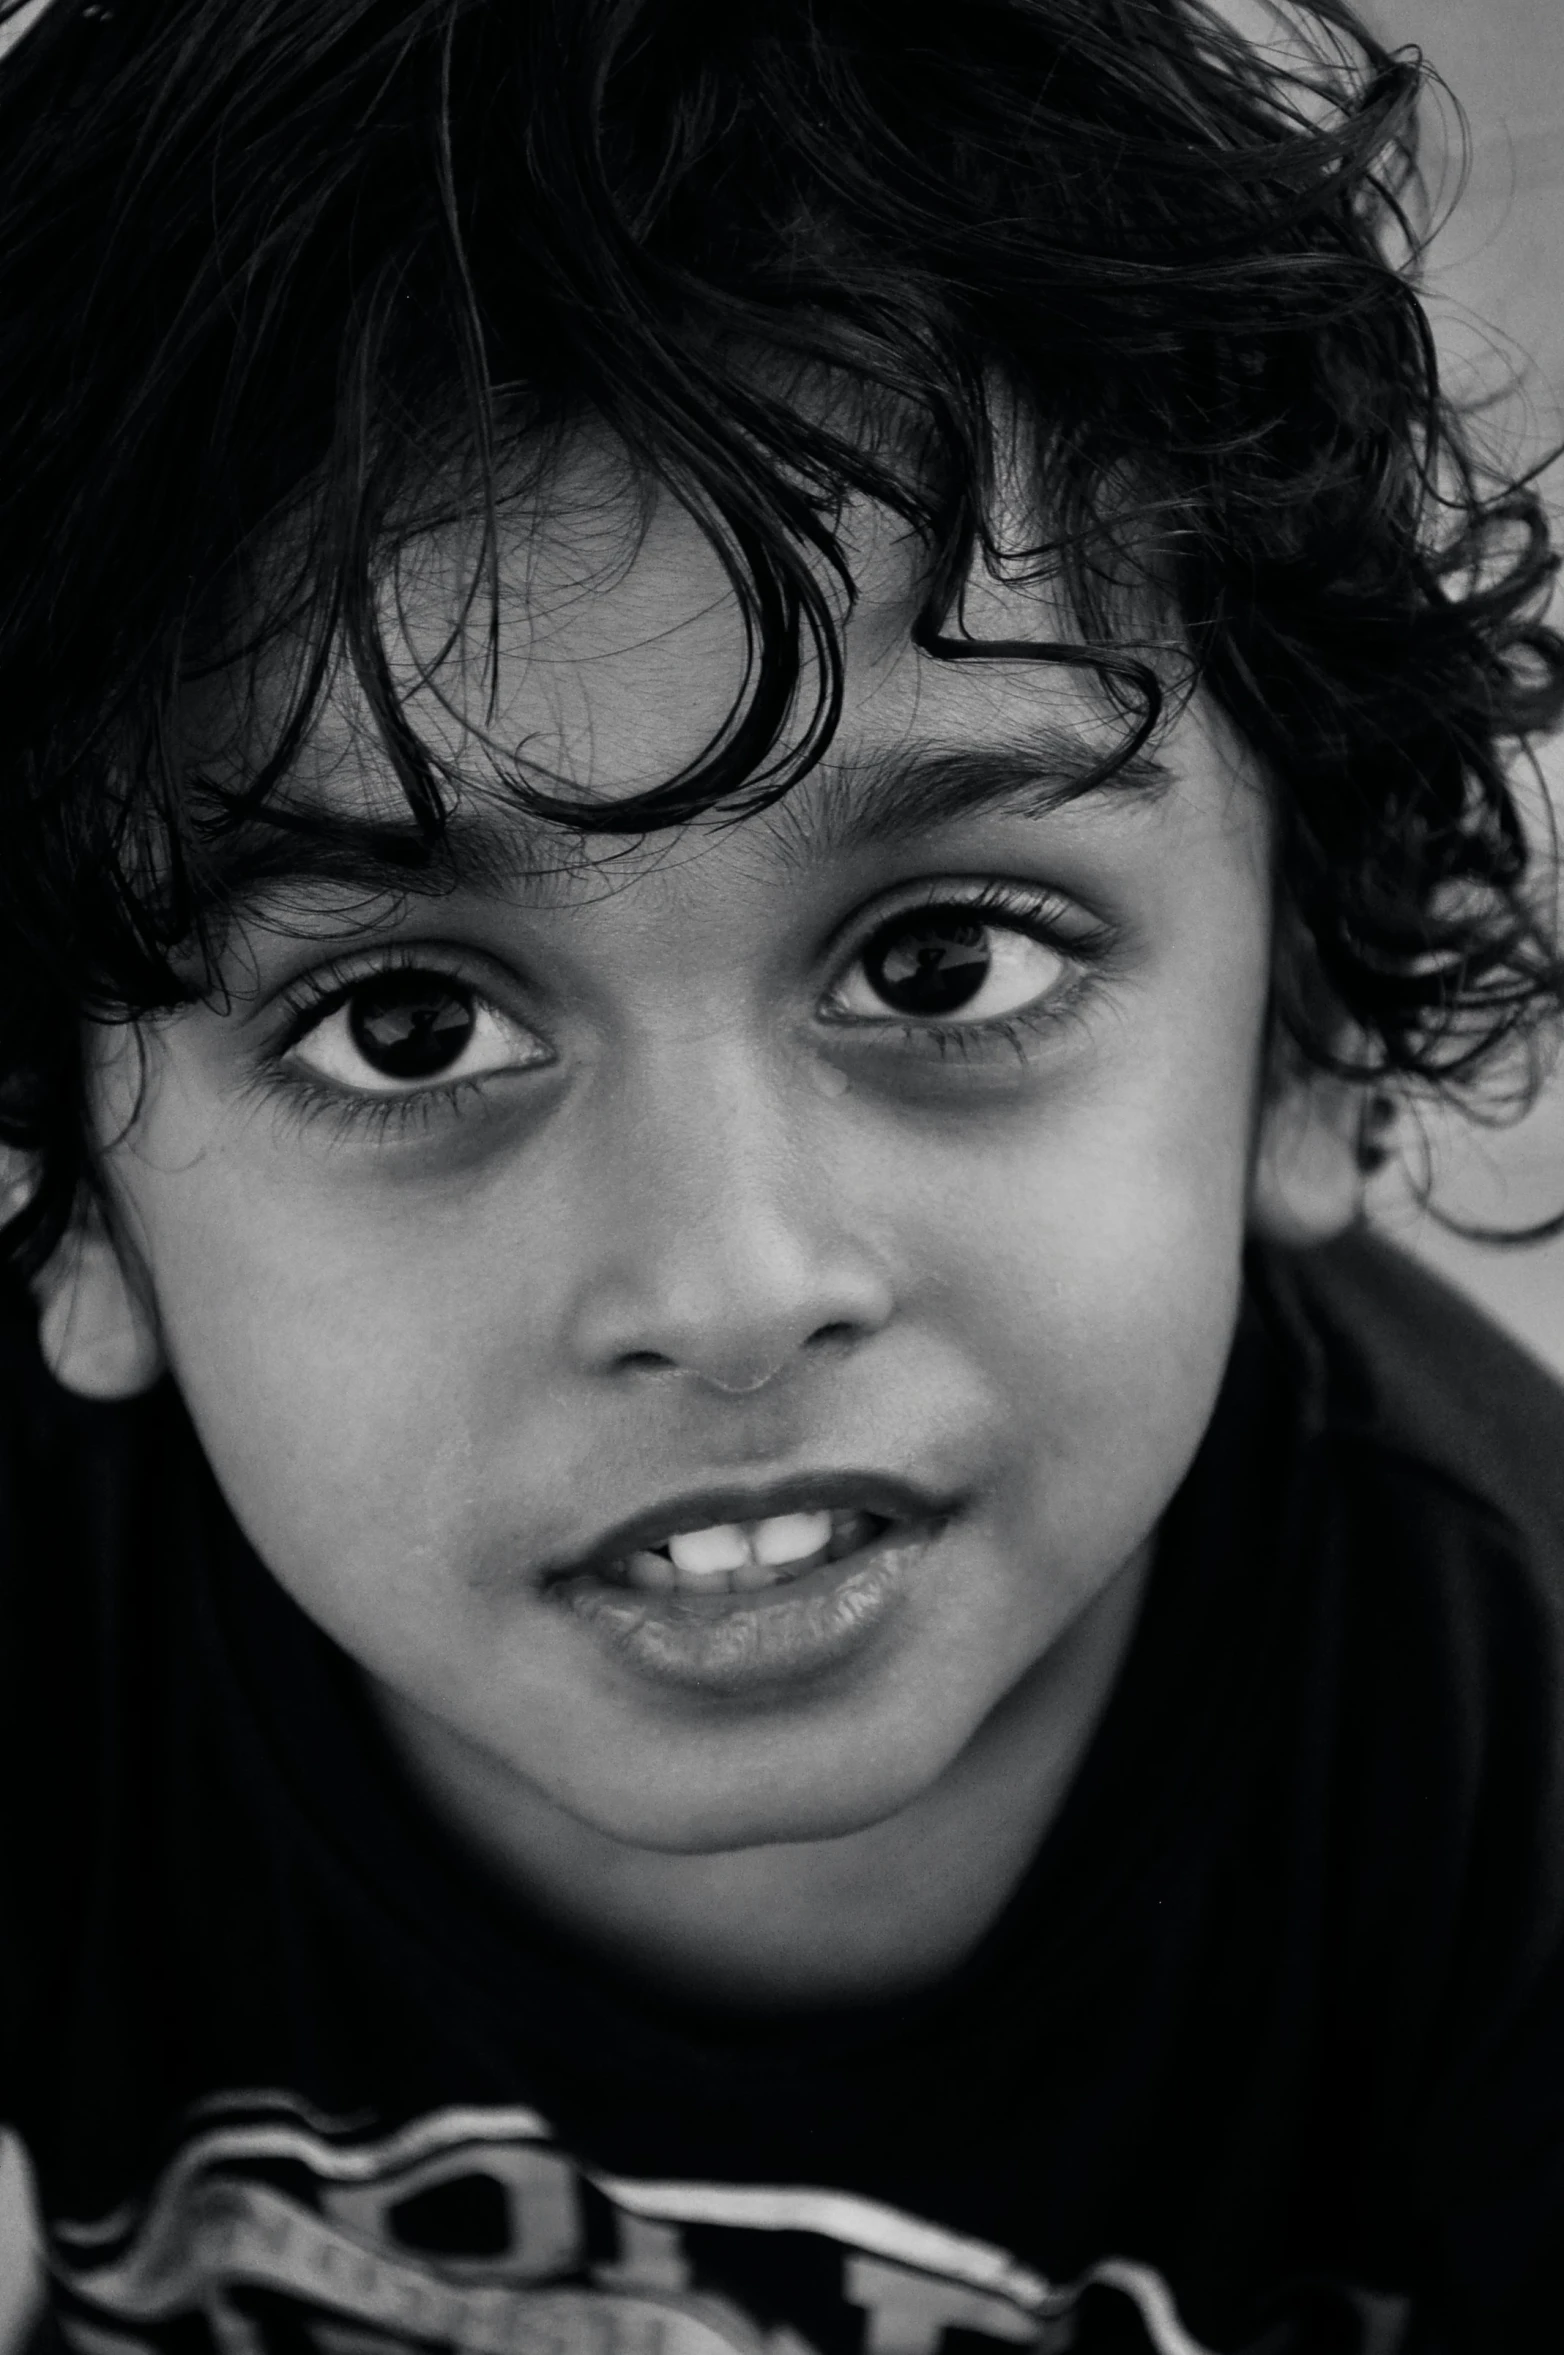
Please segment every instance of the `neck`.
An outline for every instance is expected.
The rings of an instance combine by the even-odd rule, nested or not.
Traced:
[[[1108,1701],[1133,1633],[1149,1562],[1149,1547],[1136,1556],[1002,1702],[940,1779],[894,1815],[833,1838],[694,1854],[630,1846],[576,1817],[399,1697],[377,1689],[379,1711],[415,1784],[449,1830],[557,1933],[646,1981],[697,1999],[745,2009],[793,2009],[872,2001],[934,1983],[961,1963],[998,1918],[1054,1819]]]

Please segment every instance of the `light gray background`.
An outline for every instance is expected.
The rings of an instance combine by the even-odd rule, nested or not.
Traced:
[[[1564,435],[1564,0],[1363,0],[1364,13],[1384,38],[1419,45],[1459,99],[1469,121],[1470,167],[1466,189],[1435,247],[1429,289],[1448,376],[1457,387],[1516,378],[1516,390],[1492,421],[1510,451],[1531,464]],[[1457,1213],[1514,1224],[1564,1208],[1564,1081],[1552,1081],[1533,1114],[1509,1133],[1472,1139],[1448,1123],[1431,1122],[1441,1200]],[[1564,1241],[1516,1252],[1461,1243],[1407,1212],[1387,1188],[1378,1205],[1386,1223],[1477,1296],[1560,1371],[1564,1371]],[[1557,808],[1564,812],[1564,745],[1552,744],[1542,754]],[[1564,466],[1554,465],[1546,480],[1564,540]],[[1564,623],[1564,599],[1554,613]]]

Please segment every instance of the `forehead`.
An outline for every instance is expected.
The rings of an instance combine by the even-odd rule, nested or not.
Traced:
[[[637,481],[612,444],[583,441],[557,466],[542,497],[504,513],[497,552],[497,598],[475,594],[477,531],[454,527],[409,544],[383,587],[380,618],[394,684],[408,721],[451,779],[470,839],[510,831],[515,869],[560,867],[558,834],[526,823],[510,785],[605,803],[665,786],[707,753],[747,691],[752,655],[740,602],[710,537],[671,493]],[[785,838],[946,822],[963,798],[1059,804],[1122,744],[1129,722],[1110,706],[1091,665],[1008,658],[956,662],[925,653],[912,642],[925,584],[920,546],[896,517],[860,498],[836,522],[853,589],[820,570],[839,623],[845,690],[840,726],[823,761],[765,822]],[[289,798],[350,826],[407,827],[408,808],[354,681],[337,677],[287,788]],[[962,628],[971,639],[1058,648],[1078,636],[1048,585],[995,575],[977,563],[962,596]],[[1166,784],[1191,762],[1243,773],[1242,757],[1198,697],[1170,721],[1157,745],[1112,780],[1119,798]],[[819,679],[807,663],[790,734],[802,733]]]

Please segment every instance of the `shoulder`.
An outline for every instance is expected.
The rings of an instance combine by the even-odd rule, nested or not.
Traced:
[[[0,1284],[0,1755],[15,1742],[38,1754],[69,1744],[89,1751],[101,1732],[94,1704],[105,1664],[155,1663],[164,1649],[173,1563],[186,1552],[185,1527],[197,1498],[201,1460],[176,1395],[166,1381],[136,1400],[110,1404],[78,1399],[56,1384],[42,1362],[29,1303],[8,1284]]]
[[[1504,1813],[1553,1826],[1549,1839],[1564,1838],[1564,1389],[1484,1313],[1390,1243],[1358,1234],[1310,1254],[1256,1254],[1252,1295],[1287,1378],[1303,1474],[1287,1509],[1297,1525],[1277,1533],[1313,1598],[1304,1650],[1314,1662],[1316,1700],[1328,1690],[1370,1750],[1388,1744],[1386,1771],[1446,1791],[1451,1806],[1464,1815],[1482,1786],[1505,1787]]]
[[[1303,1372],[1311,1420],[1333,1454],[1403,1491],[1420,1489],[1442,1497],[1446,1512],[1511,1530],[1526,1551],[1547,1557],[1564,1595],[1564,1386],[1478,1307],[1391,1243],[1363,1232],[1307,1254],[1260,1254],[1258,1289],[1288,1329]]]
[[[1343,1881],[1358,1890],[1355,1917],[1368,1947],[1397,1956],[1389,1981],[1455,1974],[1478,2012],[1504,1981],[1564,1952],[1564,1388],[1479,1309],[1389,1243],[1357,1235],[1308,1255],[1257,1254],[1252,1295],[1292,1391],[1302,1477],[1273,1508],[1272,1539],[1297,1570],[1278,1623],[1292,1739],[1329,1755],[1329,1808],[1342,1806]]]
[[[168,1892],[147,1865],[180,1797],[211,1789],[207,1758],[192,1768],[187,1727],[205,1687],[191,1603],[192,1532],[202,1500],[199,1457],[169,1385],[119,1405],[78,1400],[55,1384],[42,1363],[26,1298],[0,1286],[0,1916],[0,2107],[32,2101],[61,2016],[78,1984],[81,1942],[114,1908],[163,1905]],[[29,2032],[8,2050],[9,2032],[25,2020]]]

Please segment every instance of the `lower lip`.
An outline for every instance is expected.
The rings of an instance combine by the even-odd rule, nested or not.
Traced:
[[[896,1608],[911,1577],[949,1524],[947,1515],[934,1523],[894,1525],[862,1549],[770,1589],[709,1595],[638,1590],[590,1577],[570,1581],[555,1591],[565,1606],[639,1673],[673,1685],[736,1693],[804,1678],[848,1661],[869,1644]]]

